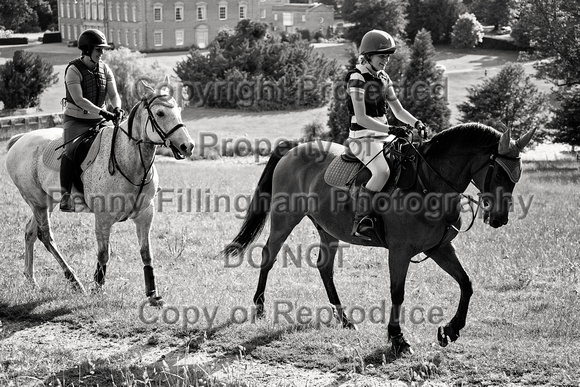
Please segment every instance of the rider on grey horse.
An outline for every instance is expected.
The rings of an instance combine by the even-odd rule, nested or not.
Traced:
[[[74,212],[74,204],[71,196],[74,174],[74,153],[79,141],[74,141],[90,130],[95,128],[105,120],[113,120],[121,118],[121,99],[117,91],[114,76],[109,66],[101,61],[104,48],[111,48],[107,43],[105,36],[100,30],[89,29],[80,34],[78,41],[78,47],[82,52],[81,57],[70,62],[65,71],[65,82],[66,96],[63,100],[64,109],[64,120],[63,120],[65,151],[62,156],[60,172],[61,194],[60,210],[64,212]],[[105,103],[107,96],[113,108],[113,112],[107,111]]]

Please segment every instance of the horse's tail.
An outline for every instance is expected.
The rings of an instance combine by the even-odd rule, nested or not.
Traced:
[[[272,192],[272,186],[274,170],[280,160],[289,150],[298,145],[298,142],[288,142],[286,141],[279,144],[274,150],[260,178],[249,207],[245,216],[241,229],[232,242],[227,245],[222,252],[225,256],[239,256],[243,254],[248,247],[260,234],[264,227],[270,208]]]
[[[16,135],[15,135],[11,137],[8,141],[6,149],[8,150],[26,133],[21,133]]]

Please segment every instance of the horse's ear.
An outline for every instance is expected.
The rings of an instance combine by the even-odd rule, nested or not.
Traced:
[[[535,133],[536,129],[537,128],[533,128],[516,141],[516,146],[520,152],[521,151],[522,151],[528,144]]]
[[[154,93],[155,91],[155,89],[147,82],[143,79],[140,80],[140,81],[144,88],[146,94]]]
[[[163,82],[168,85],[170,84],[170,79],[168,75],[166,75]]]
[[[508,153],[510,146],[511,129],[507,127],[507,130],[503,132],[500,138],[498,148],[498,154],[504,154],[504,155]]]

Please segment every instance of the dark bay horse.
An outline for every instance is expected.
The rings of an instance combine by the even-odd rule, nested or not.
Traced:
[[[262,174],[239,233],[222,252],[227,255],[241,255],[260,234],[270,213],[270,234],[262,253],[260,276],[254,300],[258,317],[264,315],[265,289],[268,275],[284,242],[297,224],[306,216],[312,220],[320,236],[320,248],[317,265],[330,302],[334,306],[337,317],[345,327],[354,327],[348,320],[341,305],[333,280],[333,267],[339,241],[360,245],[388,247],[391,297],[392,303],[388,331],[394,353],[411,352],[410,344],[403,336],[399,322],[407,273],[411,258],[422,252],[432,259],[458,282],[461,292],[459,305],[455,315],[447,324],[438,328],[438,342],[443,346],[456,340],[465,324],[472,287],[470,280],[459,261],[452,242],[461,226],[459,202],[460,196],[471,182],[479,189],[485,221],[495,228],[507,224],[513,189],[521,174],[520,153],[533,136],[533,129],[516,141],[510,140],[510,130],[502,133],[490,127],[472,123],[458,125],[441,132],[418,148],[416,155],[419,159],[415,184],[405,189],[397,188],[384,195],[383,200],[399,196],[403,206],[380,206],[373,201],[381,232],[375,240],[369,242],[350,235],[354,215],[353,200],[338,200],[337,189],[325,182],[325,173],[332,161],[343,153],[344,146],[327,142],[281,145],[275,149]],[[283,203],[292,197],[313,199],[311,205],[296,205],[291,208]],[[411,198],[420,205],[404,206],[405,198]],[[442,208],[437,217],[429,208]],[[434,200],[439,202],[436,206],[428,204]]]
[[[97,267],[94,278],[98,290],[104,285],[107,264],[109,259],[109,241],[113,223],[130,219],[135,223],[144,271],[146,295],[153,306],[163,304],[157,292],[154,278],[150,245],[150,232],[154,214],[154,200],[158,185],[158,176],[154,163],[157,146],[163,145],[171,148],[176,159],[182,159],[192,154],[194,143],[182,121],[180,108],[172,97],[157,92],[146,84],[147,93],[139,103],[134,106],[128,119],[115,128],[107,127],[102,130],[99,151],[91,165],[84,170],[80,182],[76,180],[73,195],[76,199],[75,211],[85,211],[94,213],[97,244]],[[60,196],[59,168],[52,168],[44,160],[43,154],[56,150],[55,142],[62,138],[62,128],[38,129],[9,139],[6,166],[8,173],[32,211],[25,229],[25,276],[36,286],[34,271],[34,242],[39,239],[60,264],[66,277],[76,288],[85,291],[83,286],[56,246],[50,224],[50,215]],[[84,192],[78,192],[79,183],[83,185]]]

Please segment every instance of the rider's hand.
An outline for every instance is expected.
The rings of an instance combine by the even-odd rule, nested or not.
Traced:
[[[101,115],[104,119],[108,121],[112,121],[116,119],[116,115],[104,109],[102,109],[101,111],[100,109],[99,115]]]
[[[427,127],[419,120],[417,120],[414,126],[417,130],[420,136],[424,139],[428,138],[427,137]]]
[[[119,107],[115,107],[113,111],[114,116],[115,114],[115,119],[120,120],[122,118],[123,114],[123,110]]]
[[[399,126],[391,126],[389,130],[389,134],[391,134],[397,137],[407,137],[409,136],[409,132],[403,127]]]

